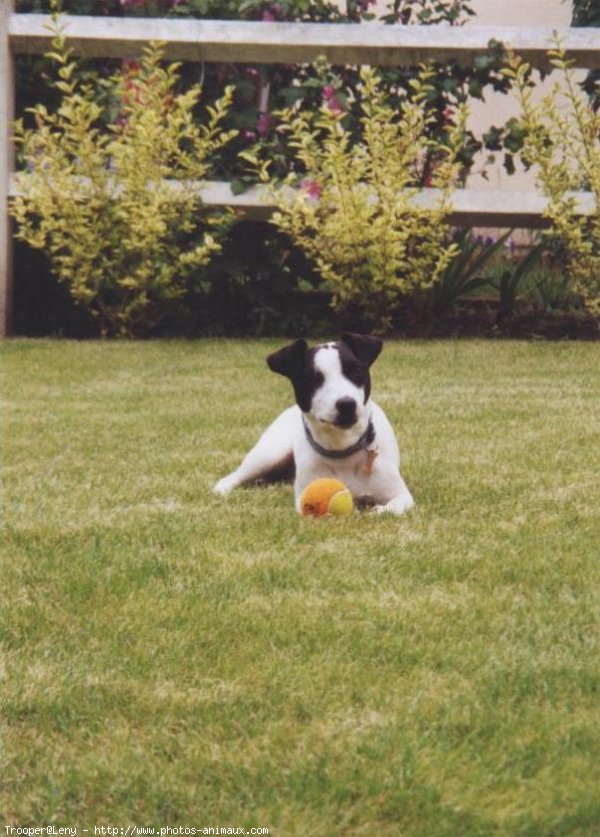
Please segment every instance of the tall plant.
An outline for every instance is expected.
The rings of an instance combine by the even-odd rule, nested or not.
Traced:
[[[389,326],[394,306],[415,287],[431,287],[456,252],[456,244],[449,244],[449,230],[445,222],[450,194],[460,177],[459,154],[464,137],[465,109],[459,108],[442,144],[429,139],[427,128],[435,116],[429,103],[431,70],[425,66],[412,84],[412,96],[405,98],[398,112],[390,103],[376,70],[364,67],[359,86],[361,135],[358,141],[345,121],[344,112],[329,99],[316,112],[295,107],[281,114],[281,123],[301,175],[291,174],[283,187],[274,191],[280,207],[272,222],[303,250],[334,289],[334,304],[337,309],[356,308],[373,329],[382,330]],[[430,165],[433,156],[436,161],[430,184],[440,190],[429,206],[424,205],[421,187],[423,166]],[[267,176],[268,161],[262,167],[263,177]]]
[[[220,247],[218,239],[227,224],[228,214],[209,211],[203,207],[193,183],[206,175],[212,155],[235,135],[221,128],[231,102],[230,89],[210,110],[205,124],[197,124],[192,116],[201,94],[198,84],[183,93],[176,92],[178,64],[162,65],[162,47],[156,43],[145,50],[140,64],[126,66],[108,82],[120,105],[118,115],[106,130],[96,85],[82,81],[58,22],[50,58],[56,67],[55,85],[60,95],[59,107],[50,112],[43,104],[31,108],[36,126],[27,129],[20,120],[14,132],[26,170],[17,176],[18,195],[10,205],[17,224],[17,237],[48,254],[53,271],[68,287],[74,300],[97,318],[102,335],[133,335],[146,333],[162,318],[171,302],[179,298]]]
[[[551,234],[559,239],[564,246],[577,289],[595,314],[600,317],[600,112],[595,111],[586,97],[581,93],[573,67],[573,61],[568,59],[564,50],[558,42],[555,48],[549,53],[553,66],[559,70],[561,78],[541,101],[536,102],[532,94],[531,67],[517,56],[513,57],[511,68],[506,71],[515,82],[522,110],[521,121],[524,137],[523,158],[527,165],[535,166],[539,184],[549,201],[545,213],[551,223]],[[589,216],[579,214],[574,190],[588,190],[594,198],[595,208]]]

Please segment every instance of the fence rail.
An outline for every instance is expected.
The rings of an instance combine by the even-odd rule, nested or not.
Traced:
[[[336,24],[181,20],[63,16],[62,25],[69,42],[77,53],[87,57],[136,58],[150,41],[164,41],[166,57],[172,60],[261,64],[307,63],[322,55],[333,64],[370,64],[378,66],[411,65],[427,59],[443,62],[453,60],[467,65],[486,52],[492,39],[511,47],[535,67],[548,68],[547,52],[556,35],[580,68],[597,68],[600,55],[600,29],[562,29],[511,27],[388,26],[380,23]],[[14,154],[11,138],[11,124],[14,117],[14,57],[18,54],[42,54],[49,49],[53,35],[49,15],[15,14],[13,0],[0,0],[0,259],[0,338],[9,332],[12,284],[12,230],[6,204],[13,189]],[[503,227],[544,227],[545,197],[533,192],[481,191],[466,189],[454,193],[450,220],[457,224]],[[245,218],[266,218],[274,209],[269,192],[258,186],[241,195],[233,195],[228,183],[209,182],[196,185],[206,204],[233,207]],[[576,196],[582,215],[595,211],[592,197],[582,192]],[[435,198],[434,190],[424,190],[418,199],[425,204]]]
[[[308,63],[323,55],[333,64],[371,64],[379,66],[395,66],[413,64],[428,59],[442,62],[452,60],[470,64],[476,57],[487,53],[490,40],[501,41],[537,67],[548,67],[547,49],[552,46],[554,29],[550,28],[468,26],[461,28],[446,26],[391,26],[379,23],[337,24],[155,19],[63,16],[62,24],[70,45],[82,55],[89,57],[136,57],[150,41],[165,41],[165,56],[174,60],[242,63]],[[12,15],[9,20],[8,31],[14,51],[39,55],[49,48],[52,36],[47,15]],[[560,32],[562,43],[580,67],[593,68],[598,64],[600,29],[570,29]]]
[[[548,203],[545,196],[529,191],[486,190],[462,189],[456,191],[450,196],[448,216],[449,223],[459,226],[534,228],[545,228],[550,224],[543,215]],[[232,208],[242,220],[268,220],[278,205],[272,189],[261,185],[252,186],[242,194],[233,194],[229,183],[221,181],[173,181],[163,181],[172,188],[175,201],[182,186],[196,192],[204,204],[217,208]],[[426,188],[416,194],[412,200],[416,206],[433,208],[441,195],[440,189]],[[573,192],[577,212],[582,215],[592,214],[595,206],[594,196],[589,192]],[[19,177],[19,183],[26,188],[20,188],[15,179],[11,177],[10,196],[20,194],[26,191],[27,174]]]

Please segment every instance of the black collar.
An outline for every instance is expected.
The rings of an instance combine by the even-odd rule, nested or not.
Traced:
[[[375,432],[372,420],[369,420],[368,426],[364,432],[356,442],[347,448],[340,450],[333,450],[322,447],[313,437],[306,421],[303,416],[303,424],[305,433],[307,440],[314,451],[323,456],[334,459],[341,459],[346,458],[359,451],[365,449],[372,444],[375,438]]]

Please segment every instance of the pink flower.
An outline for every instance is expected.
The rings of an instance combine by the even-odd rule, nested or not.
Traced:
[[[283,18],[284,14],[284,10],[280,3],[273,3],[270,8],[263,11],[262,16],[262,22],[274,22]]]
[[[145,0],[120,0],[121,6],[125,8],[145,8]]]
[[[317,181],[306,178],[301,181],[300,186],[301,188],[307,195],[311,200],[318,200],[320,197],[322,192],[322,188]]]
[[[331,112],[335,114],[340,114],[344,112],[344,109],[337,95],[334,87],[330,85],[326,85],[322,91],[322,96],[324,104],[326,104]]]
[[[336,96],[332,96],[327,102],[330,111],[335,114],[340,114],[344,112],[344,110],[339,100]]]

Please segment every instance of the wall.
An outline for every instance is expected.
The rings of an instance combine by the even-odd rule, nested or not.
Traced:
[[[473,8],[477,16],[471,19],[470,24],[488,25],[543,26],[569,27],[571,18],[572,4],[561,0],[477,0],[471,0]],[[471,105],[471,118],[470,122],[476,133],[482,133],[491,123],[499,126],[504,123],[512,116],[518,115],[519,109],[514,97],[510,95],[497,94],[493,92],[486,93],[486,102],[474,101]],[[488,180],[483,179],[480,173],[481,165],[470,178],[469,187],[483,189],[491,188],[516,190],[532,188],[534,180],[532,173],[525,172],[517,162],[517,172],[511,176],[507,175],[502,165],[501,154],[499,160],[487,170]],[[547,79],[537,88],[536,95],[542,97],[554,81]]]

